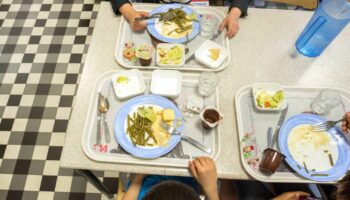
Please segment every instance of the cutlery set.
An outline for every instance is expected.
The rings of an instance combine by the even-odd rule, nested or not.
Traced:
[[[98,121],[97,122],[97,131],[96,144],[101,144],[101,136],[104,135],[105,137],[105,141],[106,143],[110,143],[111,141],[111,137],[110,135],[106,117],[106,114],[109,108],[109,103],[107,98],[100,93],[98,95],[98,108],[97,117]]]

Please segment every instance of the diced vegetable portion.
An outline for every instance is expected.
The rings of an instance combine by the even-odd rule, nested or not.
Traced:
[[[256,102],[257,100],[257,105],[262,108],[274,108],[278,107],[280,103],[284,100],[284,96],[283,91],[280,90],[274,93],[268,92],[263,90],[259,90],[257,95]]]

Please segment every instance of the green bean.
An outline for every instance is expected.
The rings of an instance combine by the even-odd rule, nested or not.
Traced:
[[[128,134],[133,145],[138,145],[142,146],[149,145],[148,141],[152,138],[155,142],[156,143],[157,141],[154,136],[153,133],[152,128],[151,130],[152,123],[151,121],[141,116],[135,112],[134,113],[132,118],[129,114],[127,120],[127,125],[126,134]],[[142,107],[138,109],[144,109],[144,107]]]
[[[184,32],[184,31],[188,30],[193,27],[191,26],[190,28],[184,29],[187,27],[184,27],[185,23],[187,22],[194,21],[198,22],[198,20],[196,19],[189,19],[185,16],[187,16],[187,13],[182,10],[183,7],[181,7],[174,9],[170,9],[165,13],[161,13],[161,21],[164,21],[165,24],[168,24],[168,22],[172,22],[176,24],[179,28],[179,31],[181,31],[180,33]],[[169,14],[169,16],[171,12],[174,15],[172,16],[166,20],[163,19],[163,16]],[[167,34],[169,35],[174,31],[172,31]],[[178,31],[175,32],[177,32],[179,33]]]
[[[328,174],[311,174],[311,176],[328,176]]]

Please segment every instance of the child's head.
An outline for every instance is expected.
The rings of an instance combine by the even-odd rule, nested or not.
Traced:
[[[350,198],[350,171],[348,171],[344,178],[338,182],[338,187],[336,193],[336,199],[339,200],[349,200]]]
[[[143,200],[172,200],[186,199],[187,200],[198,200],[200,199],[198,194],[196,193],[194,189],[187,185],[174,181],[165,181],[156,185],[149,190],[144,197]]]

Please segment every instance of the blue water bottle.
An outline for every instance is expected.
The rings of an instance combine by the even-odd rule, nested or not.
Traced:
[[[319,7],[317,8],[312,17],[303,31],[297,40],[295,45],[298,51],[302,54],[309,57],[315,57],[320,55],[324,50],[344,28],[348,24],[350,20],[350,0],[323,0]]]

